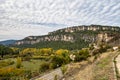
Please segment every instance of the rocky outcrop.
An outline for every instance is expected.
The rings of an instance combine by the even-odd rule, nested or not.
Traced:
[[[91,31],[111,31],[109,30],[114,31],[119,31],[120,33],[120,28],[116,26],[112,27],[114,26],[107,26],[95,25],[92,25],[88,26],[78,26],[70,27],[62,29],[48,33],[50,35],[51,34],[52,35],[58,33],[59,32],[63,33],[61,32],[67,33],[71,33],[75,32],[88,30]]]
[[[89,26],[78,26],[70,27],[62,29],[59,29],[59,30],[48,33],[48,35],[40,36],[31,36],[27,37],[22,40],[17,41],[15,44],[15,45],[28,44],[35,44],[40,42],[51,41],[67,41],[71,42],[78,41],[80,39],[84,40],[84,41],[92,43],[92,42],[96,42],[97,40],[101,41],[103,40],[107,42],[108,42],[114,38],[115,37],[111,34],[106,33],[111,31],[114,32],[120,32],[120,27],[107,26],[95,25],[91,25]],[[96,34],[93,33],[92,35],[88,33],[89,31],[96,32]],[[87,33],[83,32],[86,31],[87,31]],[[103,32],[102,33],[102,34],[99,33]]]
[[[68,41],[73,42],[74,41],[74,37],[70,35],[59,35],[51,36],[53,35],[49,36],[45,35],[47,36],[41,36],[43,37],[39,36],[34,37],[36,36],[30,36],[25,38],[25,39],[17,41],[15,44],[17,45],[26,44],[33,44],[45,41]]]

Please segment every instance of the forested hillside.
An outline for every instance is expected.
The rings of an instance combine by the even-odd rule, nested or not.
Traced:
[[[72,50],[76,49],[80,49],[84,47],[88,47],[90,45],[88,44],[94,43],[98,43],[99,41],[100,40],[110,44],[113,45],[119,44],[120,42],[120,27],[112,26],[107,26],[95,25],[92,25],[88,26],[78,26],[70,27],[62,29],[61,29],[48,33],[48,35],[40,36],[29,36],[25,38],[22,40],[17,41],[14,45],[14,46],[19,47],[26,48],[24,47],[29,47],[44,48],[44,47],[47,48],[60,49],[60,48]],[[117,36],[117,37],[115,36],[116,34]],[[112,41],[112,44],[111,43]]]

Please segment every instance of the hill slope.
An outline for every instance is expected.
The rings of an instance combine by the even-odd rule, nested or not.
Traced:
[[[5,41],[0,41],[0,44],[4,45],[8,45],[15,44],[16,40],[7,40]]]
[[[110,26],[93,25],[89,25],[91,26],[78,26],[70,27],[62,29],[59,29],[59,30],[48,33],[48,35],[40,36],[29,36],[25,38],[22,40],[16,41],[15,45],[18,47],[38,47],[36,48],[50,47],[56,49],[62,48],[67,49],[71,49],[69,50],[76,49],[80,49],[84,47],[88,47],[89,43],[94,43],[99,41],[103,41],[109,43],[111,43],[111,41],[117,43],[117,44],[120,43],[120,27]],[[113,45],[115,44],[110,44]]]

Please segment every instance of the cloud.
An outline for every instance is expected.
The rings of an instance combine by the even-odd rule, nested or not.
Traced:
[[[39,35],[46,34],[47,32],[55,30],[61,28],[70,26],[79,25],[97,24],[104,25],[115,25],[120,26],[120,4],[120,0],[78,0],[0,0],[0,39],[7,39],[13,38],[16,39],[20,39],[26,36],[31,35]],[[5,35],[7,37],[4,38]],[[16,36],[19,35],[18,37]],[[26,35],[23,35],[24,34]]]
[[[53,27],[58,27],[62,26],[66,26],[68,25],[54,23],[35,23],[31,22],[33,23],[28,23],[26,24],[38,25],[46,26]]]

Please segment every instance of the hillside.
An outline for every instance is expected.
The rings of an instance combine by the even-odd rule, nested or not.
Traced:
[[[5,41],[0,41],[0,44],[4,45],[8,45],[15,44],[16,40],[7,40]]]
[[[52,32],[49,32],[48,35],[40,36],[29,36],[21,40],[17,41],[16,42],[14,46],[21,47],[37,47],[41,48],[46,47],[50,47],[55,49],[59,49],[60,48],[72,50],[76,49],[80,49],[84,47],[89,47],[87,46],[91,43],[95,43],[99,41],[103,41],[112,45],[120,44],[120,27],[112,26],[108,26],[94,25],[91,25],[87,26],[78,26],[70,27],[62,29],[57,30]]]

